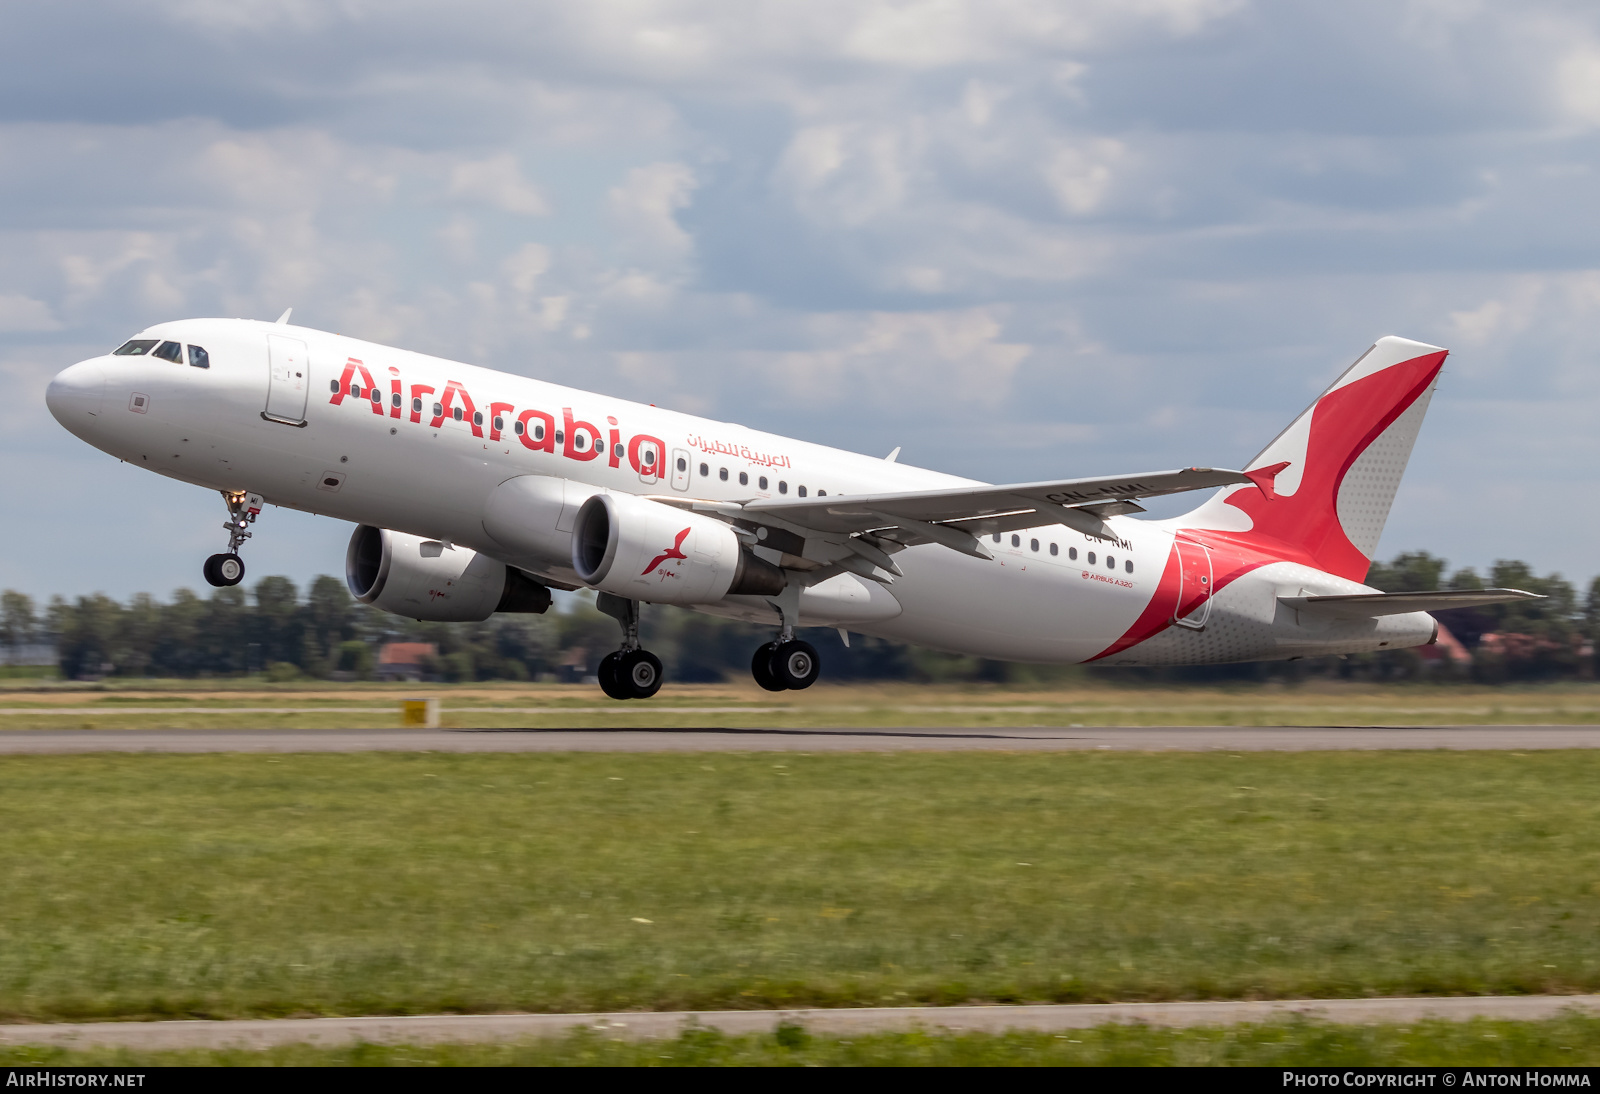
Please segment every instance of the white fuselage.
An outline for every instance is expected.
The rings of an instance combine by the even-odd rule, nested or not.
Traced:
[[[725,501],[935,489],[972,484],[969,480],[590,392],[304,328],[241,320],[208,319],[158,325],[141,334],[205,347],[210,368],[138,356],[103,356],[72,366],[51,387],[51,409],[75,435],[125,461],[201,487],[259,493],[270,503],[465,546],[569,588],[579,585],[568,556],[516,554],[485,531],[486,499],[507,479],[532,475],[569,480],[587,490]],[[904,574],[887,589],[868,589],[875,606],[856,615],[808,617],[803,602],[801,624],[833,625],[958,653],[1018,661],[1162,664],[1257,660],[1422,644],[1432,635],[1432,620],[1421,614],[1362,621],[1303,622],[1277,604],[1278,596],[1359,592],[1364,586],[1288,561],[1259,560],[1225,583],[1220,570],[1204,628],[1159,626],[1130,646],[1105,655],[1146,614],[1185,530],[1180,522],[1111,517],[1115,542],[1052,525],[983,539],[994,560],[978,559],[932,544],[911,547],[894,556]],[[757,598],[736,597],[698,609],[748,619],[777,621],[777,614]]]

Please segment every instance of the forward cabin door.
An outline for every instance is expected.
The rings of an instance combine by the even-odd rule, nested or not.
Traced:
[[[304,426],[308,392],[309,364],[306,344],[299,340],[270,333],[267,337],[269,354],[269,387],[266,409],[262,416],[268,420],[296,426]]]
[[[1175,625],[1199,630],[1205,626],[1211,609],[1211,597],[1214,578],[1211,554],[1207,546],[1186,540],[1180,535],[1174,539],[1179,558],[1179,592],[1173,620]]]

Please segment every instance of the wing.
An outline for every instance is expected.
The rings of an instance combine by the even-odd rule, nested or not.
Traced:
[[[821,568],[833,573],[842,568],[883,582],[901,573],[889,555],[905,546],[934,542],[979,558],[992,558],[977,536],[1059,523],[1090,534],[1115,538],[1104,518],[1142,510],[1135,499],[1256,481],[1241,472],[1206,468],[1191,468],[1130,476],[960,487],[938,490],[820,497],[811,499],[762,499],[739,504],[654,496],[652,500],[715,513],[752,532],[752,546],[775,554],[770,560],[788,569]]]
[[[818,531],[849,533],[885,527],[885,517],[902,518],[922,523],[982,520],[1008,514],[1040,514],[1035,524],[1055,523],[1061,509],[1091,507],[1101,516],[1142,511],[1133,500],[1199,489],[1246,483],[1253,481],[1241,472],[1206,468],[1189,468],[1138,475],[921,491],[802,499],[767,499],[747,503],[743,508],[748,515],[769,514]]]
[[[1319,596],[1279,597],[1279,602],[1289,607],[1335,618],[1358,619],[1415,612],[1474,607],[1490,604],[1546,598],[1540,595],[1513,589],[1486,589],[1482,590],[1449,590],[1407,593],[1372,593]]]

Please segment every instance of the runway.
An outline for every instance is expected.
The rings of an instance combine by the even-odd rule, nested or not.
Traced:
[[[690,1025],[740,1035],[770,1033],[782,1022],[799,1024],[814,1034],[850,1034],[925,1029],[955,1032],[1052,1031],[1086,1029],[1122,1021],[1172,1027],[1213,1026],[1280,1021],[1297,1016],[1341,1024],[1410,1022],[1425,1018],[1462,1019],[1480,1017],[1532,1021],[1572,1011],[1592,1014],[1600,1009],[1600,995],[1576,996],[1516,996],[982,1006],[564,1014],[508,1014],[246,1020],[72,1023],[0,1026],[0,1045],[51,1045],[77,1047],[125,1047],[146,1050],[208,1048],[264,1048],[284,1044],[420,1043],[481,1043],[566,1035],[579,1029],[594,1030],[607,1037],[634,1040],[676,1037]]]
[[[1100,750],[1162,752],[1247,751],[1532,750],[1600,748],[1600,726],[1522,725],[1512,726],[1298,727],[1072,727],[898,728],[875,730],[852,728],[774,729],[515,729],[377,730],[371,729],[275,730],[0,730],[0,754],[133,753],[281,753],[383,751],[452,752],[830,752],[963,751],[1035,752]]]

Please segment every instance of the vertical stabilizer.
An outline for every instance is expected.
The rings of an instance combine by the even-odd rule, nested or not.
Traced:
[[[1375,344],[1244,469],[1259,485],[1225,488],[1180,522],[1187,526],[1228,531],[1276,541],[1304,555],[1319,569],[1356,581],[1364,580],[1448,351],[1397,337],[1385,337]]]

